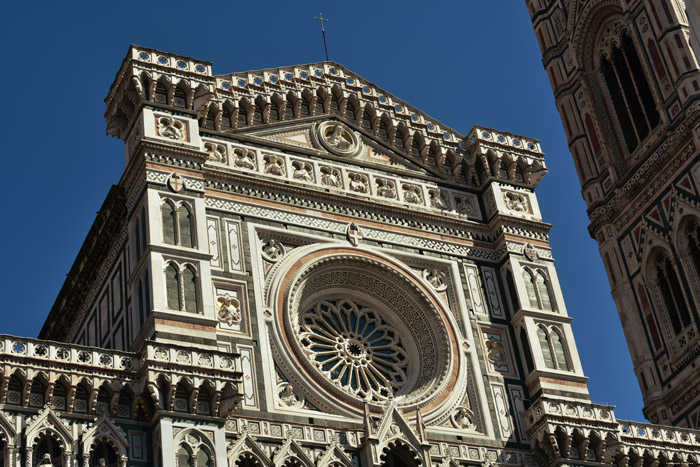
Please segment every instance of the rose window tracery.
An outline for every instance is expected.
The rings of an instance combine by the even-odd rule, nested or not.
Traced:
[[[388,398],[400,390],[407,381],[408,355],[398,331],[383,319],[378,311],[349,299],[341,300],[321,300],[300,316],[299,338],[309,358],[324,375],[345,391],[360,398],[379,400]]]

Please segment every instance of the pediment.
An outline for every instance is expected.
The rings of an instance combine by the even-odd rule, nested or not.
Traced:
[[[355,163],[372,166],[378,169],[407,174],[414,176],[454,180],[451,174],[441,173],[437,167],[425,167],[419,160],[414,160],[386,146],[386,143],[351,123],[332,117],[330,118],[310,119],[300,122],[283,122],[236,130],[234,134],[243,136],[247,140],[276,147],[284,150],[308,152],[332,159],[345,161],[350,164]],[[351,149],[348,154],[335,150],[333,146],[328,144],[323,132],[329,129],[340,127],[343,131],[352,133],[355,146],[348,145]]]

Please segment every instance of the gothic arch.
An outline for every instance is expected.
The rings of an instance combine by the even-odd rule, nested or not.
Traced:
[[[62,465],[66,465],[65,459],[74,452],[74,441],[71,433],[68,427],[64,423],[51,409],[47,407],[30,420],[26,429],[26,446],[33,448],[27,452],[27,460],[28,465],[34,465],[42,460],[38,455],[43,454],[33,449],[37,444],[46,442],[49,447],[54,446],[60,448]]]
[[[388,441],[382,450],[380,456],[383,465],[387,467],[417,467],[423,464],[423,461],[421,457],[414,447],[400,438],[396,437]]]
[[[673,261],[674,256],[667,248],[657,245],[647,254],[644,272],[644,279],[651,296],[654,308],[672,358],[681,353],[687,347],[689,335],[694,335],[696,326],[692,319],[681,281],[678,272],[678,266]]]
[[[175,459],[174,465],[178,467],[194,467],[200,463],[195,464],[195,459],[202,453],[208,457],[209,463],[205,464],[209,467],[214,467],[216,463],[216,450],[213,441],[203,432],[195,428],[189,428],[178,432],[173,441],[175,452],[171,454]],[[183,464],[179,458],[179,456],[183,449],[188,453],[190,457],[189,464]]]
[[[128,459],[128,443],[125,435],[106,415],[102,415],[83,435],[83,458],[89,461],[94,457],[95,451],[99,447],[100,443],[105,443],[113,449],[117,457],[118,467],[126,467]],[[96,464],[90,463],[91,466]]]
[[[685,216],[677,220],[675,227],[675,245],[682,268],[685,272],[685,276],[690,287],[692,296],[696,305],[700,302],[700,214],[695,210],[689,211],[684,205]]]

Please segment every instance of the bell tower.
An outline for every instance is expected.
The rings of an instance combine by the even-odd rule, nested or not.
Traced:
[[[700,304],[700,165],[698,144],[700,135],[700,70],[698,66],[698,43],[695,26],[700,24],[696,2],[677,0],[526,0],[565,132],[588,209],[590,234],[598,243],[645,402],[644,413],[652,422],[697,428],[700,421],[700,373],[696,368],[700,360],[698,328]]]

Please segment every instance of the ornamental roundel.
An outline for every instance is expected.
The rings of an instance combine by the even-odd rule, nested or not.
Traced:
[[[284,259],[268,288],[270,302],[274,304],[275,353],[284,369],[315,404],[360,414],[366,401],[373,410],[381,410],[388,400],[394,400],[403,411],[421,410],[426,415],[437,408],[440,413],[457,405],[455,386],[466,380],[466,363],[459,350],[456,327],[432,289],[408,268],[389,259],[348,247],[304,248]]]
[[[357,134],[341,122],[335,121],[326,121],[319,124],[316,129],[316,136],[323,147],[333,154],[343,157],[353,157],[359,154],[362,144]]]

